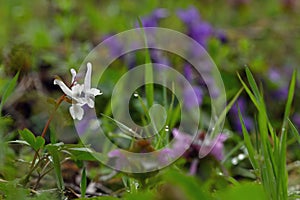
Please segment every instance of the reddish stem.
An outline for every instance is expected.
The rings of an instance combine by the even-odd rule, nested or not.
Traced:
[[[47,131],[52,120],[54,116],[55,112],[61,103],[62,103],[66,96],[64,93],[58,100],[56,103],[55,108],[53,112],[46,123],[42,133],[41,136],[42,137],[44,138]],[[37,150],[34,156],[33,161],[32,161],[30,169],[32,170],[34,167],[34,165],[38,156],[38,152]]]
[[[63,101],[66,96],[65,94],[61,96],[58,100],[55,107],[54,111],[49,118],[45,126],[41,135],[41,137],[42,137],[44,138],[48,128],[54,116],[55,112],[59,106]]]
[[[53,112],[50,116],[46,123],[41,135],[41,137],[43,137],[44,138],[51,122],[53,118],[55,113],[59,106],[64,100],[66,96],[66,94],[63,94],[57,101]],[[36,151],[32,162],[31,164],[30,171],[26,177],[25,180],[25,182],[27,182],[32,173],[34,168],[35,168],[35,163],[39,153],[39,149],[38,151]],[[70,87],[71,87],[75,84],[75,80],[71,85]]]

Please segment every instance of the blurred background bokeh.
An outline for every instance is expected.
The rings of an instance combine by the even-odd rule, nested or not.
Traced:
[[[6,89],[8,81],[20,70],[19,83],[16,90],[5,105],[2,114],[11,116],[11,121],[1,122],[6,125],[5,134],[9,129],[17,137],[16,130],[26,127],[36,133],[40,133],[53,107],[53,101],[62,94],[59,87],[52,85],[56,74],[66,81],[70,80],[69,70],[73,68],[78,69],[89,52],[104,39],[119,32],[134,28],[139,27],[138,18],[140,18],[144,26],[156,26],[168,28],[185,33],[204,46],[220,70],[226,89],[228,99],[232,98],[241,87],[237,74],[244,76],[245,65],[249,67],[263,88],[271,121],[279,128],[281,124],[290,78],[294,69],[299,69],[300,61],[300,2],[296,0],[276,0],[272,1],[250,0],[187,0],[183,1],[163,0],[141,0],[137,1],[101,0],[78,1],[72,0],[34,0],[30,1],[10,0],[0,0],[0,98]],[[68,106],[63,104],[51,126],[58,134],[59,140],[71,143],[77,141],[73,123],[67,110]],[[112,71],[108,74],[106,88],[101,88],[104,92],[102,99],[96,101],[97,109],[104,112],[108,103],[106,93],[112,92],[110,81],[115,81],[126,69],[130,68],[133,60],[128,56],[113,64]],[[230,111],[224,127],[234,135],[226,144],[227,153],[241,140],[241,126],[238,119],[236,106]],[[238,100],[247,127],[250,131],[255,128],[254,117],[254,107],[244,93]],[[299,101],[300,95],[296,89],[295,103],[292,110],[292,121],[300,129],[300,108]],[[168,63],[172,58],[166,54],[154,53],[150,57],[157,62]],[[241,176],[246,177],[250,174],[241,170],[242,168],[233,168],[231,173],[237,177]],[[289,151],[288,160],[300,160],[300,155],[299,151]],[[191,73],[183,66],[178,66],[179,69],[184,69],[183,73],[187,78]],[[111,53],[117,52],[120,47],[116,45],[111,47]],[[298,145],[291,145],[290,149],[297,149]],[[203,99],[203,105],[210,103]]]
[[[140,26],[137,19],[141,18],[145,26],[158,26],[172,29],[186,33],[205,47],[221,71],[229,98],[240,88],[236,72],[243,73],[244,67],[249,66],[266,87],[266,98],[275,117],[280,117],[283,107],[278,106],[286,97],[289,78],[293,69],[299,68],[300,42],[299,32],[300,28],[299,14],[300,3],[295,0],[262,1],[252,0],[239,0],[163,1],[154,0],[148,1],[92,1],[52,0],[34,1],[0,0],[0,46],[1,52],[0,91],[5,90],[5,84],[17,71],[21,70],[20,82],[25,75],[25,85],[8,105],[13,105],[14,109],[10,106],[6,106],[7,112],[16,114],[18,128],[34,125],[37,131],[41,129],[38,122],[47,117],[45,103],[49,97],[56,98],[58,94],[53,96],[52,92],[56,92],[58,88],[53,86],[53,75],[68,76],[69,68],[78,68],[87,54],[99,43],[111,35]],[[295,123],[299,123],[299,114],[294,110]],[[112,47],[112,51],[118,51],[117,47]],[[117,64],[122,65],[129,64],[125,62]],[[189,19],[193,24],[189,24]]]

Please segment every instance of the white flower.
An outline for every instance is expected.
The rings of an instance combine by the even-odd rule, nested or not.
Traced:
[[[102,94],[99,89],[95,88],[91,88],[91,81],[92,65],[91,63],[87,63],[87,70],[84,81],[84,84],[78,84],[76,80],[76,72],[73,68],[72,70],[71,68],[72,80],[71,88],[67,87],[64,82],[58,79],[55,79],[54,82],[55,85],[59,85],[63,92],[70,98],[74,101],[72,105],[69,110],[71,115],[73,119],[77,119],[80,120],[83,118],[84,112],[82,106],[86,104],[91,108],[94,108],[94,97]]]

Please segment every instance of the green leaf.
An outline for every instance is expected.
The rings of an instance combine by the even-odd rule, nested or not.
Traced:
[[[254,78],[251,72],[247,66],[246,71],[246,75],[249,82],[251,88],[257,100],[260,100],[260,93]]]
[[[74,160],[94,161],[96,161],[103,160],[101,161],[107,160],[107,156],[106,158],[105,155],[102,154],[94,151],[89,148],[85,147],[75,147],[66,145],[61,149],[67,152],[71,155]]]
[[[135,193],[127,194],[124,199],[129,200],[142,200],[140,199],[147,200],[152,200],[156,199],[154,195],[154,194],[149,191],[147,191],[143,192]]]
[[[82,170],[81,183],[80,182],[81,197],[83,198],[85,197],[87,184],[86,171],[85,166]]]
[[[173,184],[171,185],[177,186],[184,192],[184,196],[188,198],[185,199],[193,200],[197,200],[201,199],[202,200],[211,199],[211,198],[207,192],[203,190],[203,188],[195,177],[189,176],[186,175],[176,171],[169,171],[165,176],[165,178],[167,182]]]
[[[123,131],[125,133],[132,137],[133,136],[139,138],[141,138],[141,136],[130,128],[128,127],[122,123],[112,118],[107,115],[101,113],[101,115],[111,120],[117,124]]]
[[[238,112],[240,121],[242,126],[242,131],[244,138],[244,142],[248,152],[249,158],[254,169],[257,170],[259,169],[259,166],[257,160],[255,158],[255,153],[254,148],[251,141],[250,137],[245,125],[242,115],[240,111],[240,108],[238,108]]]
[[[64,183],[62,175],[60,160],[59,155],[59,146],[54,144],[49,144],[48,143],[47,148],[52,158],[51,160],[53,164],[57,180],[57,185],[58,189],[62,192],[63,191],[65,187],[64,188]]]
[[[142,22],[140,18],[138,18],[138,20],[140,27],[143,32],[144,39],[145,45],[145,78],[146,86],[145,84],[146,97],[148,105],[148,109],[149,108],[153,105],[154,98],[154,94],[153,77],[153,68],[151,60],[150,53],[148,47],[148,43],[146,34]]]
[[[45,139],[43,137],[39,136],[35,138],[37,139],[36,140],[34,145],[33,148],[37,151],[44,146],[45,142]]]
[[[217,199],[221,199],[240,200],[240,199],[247,200],[254,200],[252,199],[259,200],[267,200],[267,197],[262,186],[262,185],[250,183],[244,183],[233,187],[229,187],[225,190],[217,192]]]
[[[102,197],[97,197],[83,198],[75,199],[78,200],[119,200],[120,198],[109,196],[100,196]],[[142,198],[137,198],[135,199],[139,200]],[[126,199],[130,199],[128,198],[130,197],[126,198]],[[147,200],[147,198],[145,199]]]
[[[290,120],[289,118],[288,121],[290,127],[293,134],[297,140],[300,145],[300,137],[299,133],[297,129],[294,125]]]
[[[287,194],[288,188],[288,176],[286,168],[286,151],[287,141],[286,143],[287,137],[287,133],[286,128],[287,130],[287,124],[289,121],[288,117],[289,117],[292,104],[293,101],[296,82],[296,71],[294,71],[290,84],[288,96],[286,105],[285,110],[282,126],[280,138],[280,142],[275,149],[277,154],[278,154],[278,181],[277,188],[279,195],[281,199],[287,199],[288,193]],[[293,128],[293,124],[291,127]],[[291,131],[294,132],[293,130]]]
[[[1,112],[4,105],[10,95],[11,95],[15,88],[16,87],[19,75],[19,71],[8,84],[8,85],[5,91],[4,91],[0,105],[0,115],[1,117]]]
[[[57,141],[56,133],[53,127],[50,125],[49,129],[50,131],[50,142],[51,144],[55,144]]]
[[[287,199],[288,193],[288,176],[286,168],[286,147],[287,133],[285,132],[283,132],[280,139],[279,157],[280,159],[278,165],[278,186],[277,188],[279,192],[281,199]]]
[[[22,130],[19,130],[19,132],[23,139],[24,139],[33,149],[36,141],[35,135],[28,129],[26,128]]]
[[[16,144],[20,144],[30,146],[30,144],[24,140],[16,140],[12,141],[8,141],[8,143]]]
[[[45,142],[45,139],[44,138],[40,136],[36,137],[35,136],[30,130],[25,128],[26,129],[20,130],[19,131],[19,132],[22,137],[29,145],[31,147],[36,151],[37,151],[44,146]],[[24,145],[24,142],[23,143]]]
[[[230,150],[225,156],[223,160],[220,162],[223,164],[230,158],[234,156],[234,154],[240,150],[242,146],[243,148],[244,144],[244,141],[240,141],[239,143],[235,145],[235,147]]]
[[[223,122],[227,114],[234,104],[240,95],[243,90],[243,88],[241,88],[232,99],[225,108],[220,115],[217,120],[214,126],[215,126],[215,130],[214,131],[213,133],[212,131],[212,137],[214,138],[216,135],[217,134],[221,131],[219,128],[216,128],[220,126],[221,122]]]
[[[258,102],[257,100],[249,88],[243,80],[239,74],[237,74],[238,77],[244,88],[251,100],[258,109]]]
[[[295,71],[294,70],[290,84],[288,95],[288,97],[285,109],[283,122],[282,125],[282,131],[285,130],[286,124],[288,120],[288,116],[289,117],[292,104],[292,103],[294,96],[296,81],[297,76],[297,72]]]
[[[259,167],[262,183],[264,188],[267,193],[269,198],[274,199],[286,199],[287,195],[287,176],[285,167],[286,163],[286,133],[282,134],[280,140],[273,129],[272,125],[268,117],[266,107],[263,96],[260,92],[254,79],[249,69],[247,67],[246,72],[250,88],[244,82],[238,74],[238,76],[247,93],[252,101],[256,107],[258,111],[258,115],[257,120],[258,127],[259,141],[261,149],[261,155],[263,159],[263,162],[261,162]],[[245,128],[245,126],[241,116],[240,116],[243,126],[243,132],[245,140],[245,146],[246,144],[248,149],[250,159],[254,168],[257,166],[256,162],[254,158],[254,150],[253,146],[250,141],[249,135]],[[275,143],[271,144],[269,135]]]
[[[29,189],[25,189],[21,187],[18,187],[17,180],[16,178],[15,180],[6,182],[0,182],[0,189],[1,193],[0,198],[2,200],[2,196],[4,200],[4,197],[1,195],[5,195],[5,199],[9,200],[18,199],[29,199],[27,198],[30,193],[30,191]]]

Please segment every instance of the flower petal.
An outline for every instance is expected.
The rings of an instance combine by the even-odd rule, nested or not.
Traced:
[[[84,86],[79,84],[75,84],[71,89],[72,89],[72,94],[71,98],[76,101],[77,104],[81,104],[82,105],[86,104],[86,100],[84,96],[82,96],[82,94]]]
[[[90,108],[94,108],[94,99],[93,101],[92,97],[88,97],[87,99],[86,97],[86,102]]]
[[[70,71],[72,75],[72,80],[71,84],[72,84],[76,81],[75,80],[77,74],[76,70],[72,68]]]
[[[73,96],[76,97],[80,97],[81,93],[83,92],[84,86],[79,84],[75,84],[71,89],[72,89]]]
[[[71,115],[73,119],[76,119],[81,120],[83,118],[84,112],[83,108],[78,104],[72,104],[72,105],[69,109]]]
[[[56,79],[54,81],[54,85],[59,85],[59,86],[65,94],[72,98],[72,93],[71,89],[67,87],[63,81]]]
[[[86,92],[91,95],[96,96],[103,94],[102,93],[99,89],[95,88],[92,88],[87,91]]]
[[[199,161],[197,158],[195,159],[193,159],[193,160],[190,167],[190,173],[189,171],[190,175],[195,175],[197,172]]]
[[[91,77],[92,69],[92,65],[89,61],[87,64],[87,70],[84,82],[84,90],[86,91],[90,89],[91,87]]]

